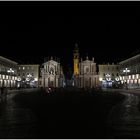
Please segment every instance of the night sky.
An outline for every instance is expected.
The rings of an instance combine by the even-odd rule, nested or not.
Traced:
[[[124,3],[116,2],[52,2],[21,2],[17,3],[3,2],[0,6],[1,17],[0,28],[0,32],[1,36],[0,41],[0,55],[6,57],[15,61],[19,63],[37,63],[42,64],[44,57],[50,56],[54,56],[59,57],[64,67],[68,66],[72,66],[73,51],[75,43],[78,43],[80,51],[80,55],[84,59],[88,53],[89,58],[94,57],[97,64],[107,63],[118,62],[135,54],[139,53],[140,39],[140,26],[139,21],[138,12],[140,8],[137,3],[132,3],[128,2]]]

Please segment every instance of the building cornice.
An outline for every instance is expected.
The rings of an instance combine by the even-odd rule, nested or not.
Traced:
[[[38,64],[18,64],[18,66],[41,66]]]
[[[137,58],[140,57],[140,54],[139,54],[135,56],[134,56],[123,61],[119,62],[119,64],[121,64],[125,63],[129,61]]]
[[[11,63],[17,65],[18,63],[7,58],[0,56],[0,60],[1,60],[5,62]]]

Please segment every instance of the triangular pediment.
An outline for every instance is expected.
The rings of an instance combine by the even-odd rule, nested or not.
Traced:
[[[50,60],[44,63],[44,65],[45,65],[49,63],[54,64],[58,64],[58,62],[53,60]]]
[[[82,63],[89,63],[93,61],[88,60],[84,60],[86,61],[82,61]]]

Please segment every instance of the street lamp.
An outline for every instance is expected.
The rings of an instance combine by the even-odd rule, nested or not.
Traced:
[[[11,68],[8,70],[7,71],[10,75],[11,77],[13,73],[14,75],[14,70]],[[11,88],[11,80],[10,82],[10,90]],[[12,77],[11,78],[12,80]]]
[[[127,68],[126,68],[122,71],[125,73],[126,79],[126,89],[127,87],[127,73],[129,73],[131,71]]]

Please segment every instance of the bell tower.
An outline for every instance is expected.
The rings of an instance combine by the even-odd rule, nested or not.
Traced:
[[[74,66],[74,75],[80,74],[79,73],[79,50],[77,42],[75,45],[75,48],[73,52],[73,56]]]

